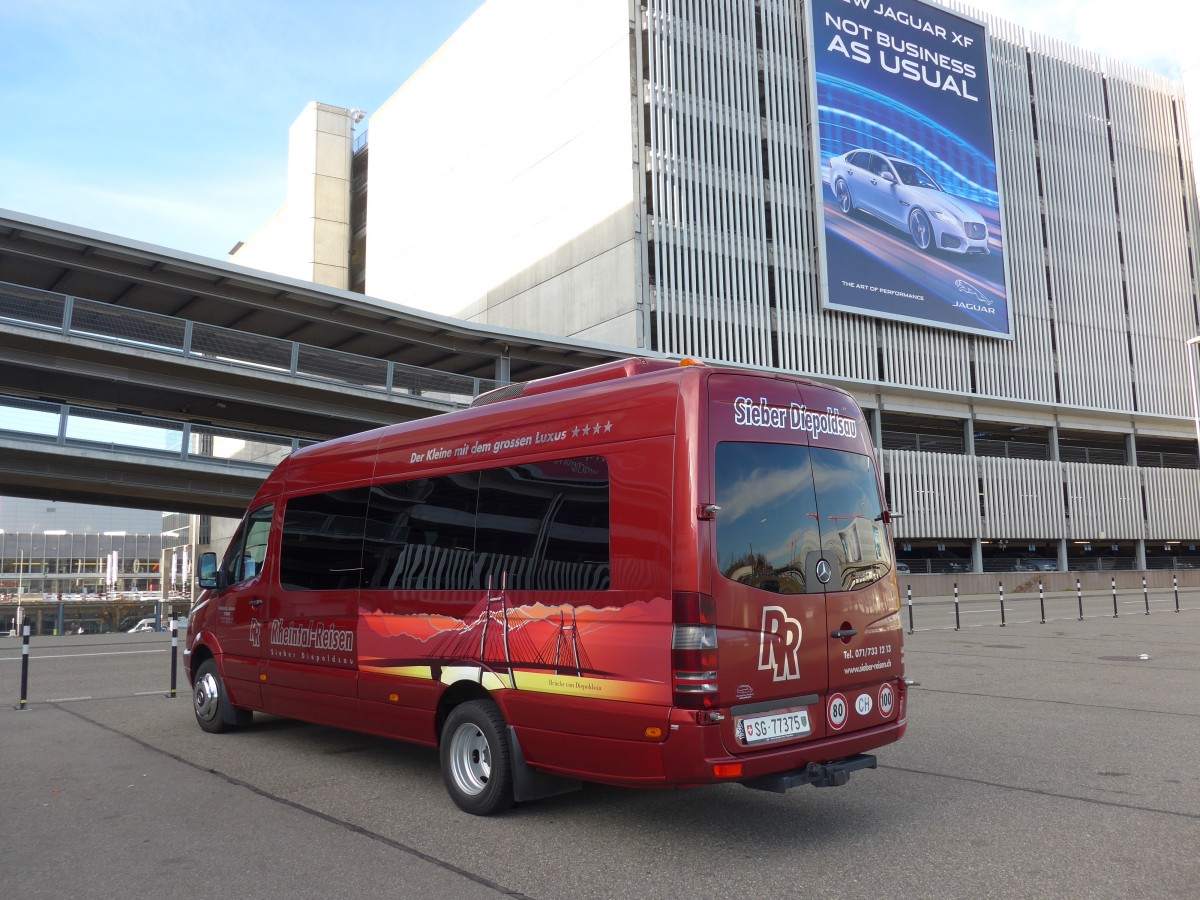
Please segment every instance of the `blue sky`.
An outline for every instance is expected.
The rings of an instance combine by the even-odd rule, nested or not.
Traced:
[[[309,100],[375,111],[479,5],[480,0],[81,0],[0,0],[0,114],[5,130],[0,146],[0,207],[207,256],[223,258],[236,241],[249,237],[284,201],[288,127]],[[1193,30],[1180,26],[1184,0],[1113,0],[978,0],[1008,19],[1176,77]]]
[[[284,201],[288,128],[309,100],[371,111],[378,108],[481,4],[478,0],[174,0],[3,0],[0,4],[0,114],[5,136],[0,142],[0,207],[220,259],[263,224]]]
[[[1198,62],[1194,0],[1032,0],[967,0],[973,5],[1039,33],[1049,35],[1094,51],[1104,56],[1123,60],[1175,80],[1180,78],[1184,67]]]

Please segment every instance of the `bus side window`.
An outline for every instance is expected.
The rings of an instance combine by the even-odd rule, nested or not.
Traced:
[[[363,548],[369,489],[363,487],[336,490],[290,498],[284,510],[279,557],[279,583],[286,591],[346,590],[359,588],[361,584]]]
[[[252,511],[242,523],[230,545],[222,565],[228,585],[236,585],[256,576],[260,570],[266,554],[267,544],[273,512],[273,503]]]
[[[366,516],[363,552],[364,587],[369,590],[464,590],[472,587],[471,575],[476,516],[478,472],[463,473],[375,485],[371,488]]]

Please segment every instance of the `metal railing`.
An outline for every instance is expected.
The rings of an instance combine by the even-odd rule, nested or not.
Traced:
[[[294,450],[313,442],[296,438],[201,425],[159,418],[0,395],[0,434],[66,447],[133,451],[140,454],[187,461],[201,459],[207,462],[230,467],[269,470]]]
[[[255,370],[315,382],[340,385],[392,397],[414,397],[450,408],[466,407],[475,396],[496,387],[496,381],[439,371],[206,324],[0,282],[0,322],[89,339],[105,341],[140,350],[202,360],[209,364]]]

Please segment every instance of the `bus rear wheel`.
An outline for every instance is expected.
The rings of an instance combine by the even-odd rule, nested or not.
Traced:
[[[449,794],[459,808],[474,815],[486,816],[509,808],[513,802],[513,781],[510,752],[504,718],[496,704],[488,699],[463,702],[451,711],[442,730],[440,756],[443,779]]]

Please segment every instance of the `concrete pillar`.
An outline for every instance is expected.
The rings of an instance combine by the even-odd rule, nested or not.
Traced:
[[[348,288],[348,270],[350,247],[350,196],[352,131],[350,110],[314,102],[308,104],[289,130],[288,190],[287,207],[303,237],[302,251],[308,258],[304,262],[311,267],[311,280],[315,283],[343,289]]]
[[[1050,460],[1054,462],[1061,462],[1058,436],[1060,432],[1056,423],[1048,428],[1049,452]],[[1068,541],[1065,537],[1057,540],[1057,550],[1058,570],[1064,572],[1068,570]],[[1060,468],[1060,504],[1065,494],[1065,478]]]
[[[971,562],[972,572],[977,573],[982,573],[982,546],[981,539],[976,538],[972,540],[971,549]]]

